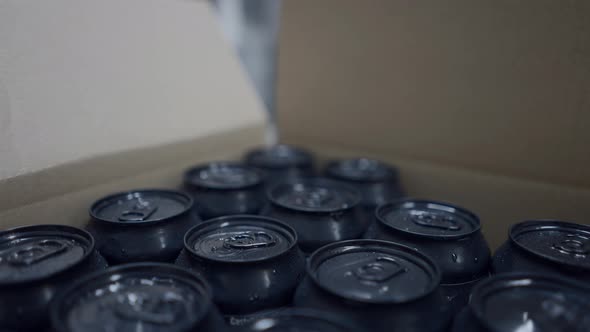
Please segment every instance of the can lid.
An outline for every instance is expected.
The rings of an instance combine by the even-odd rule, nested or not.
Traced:
[[[122,224],[134,224],[164,221],[189,211],[193,205],[193,199],[188,195],[179,191],[152,189],[146,189],[119,193],[114,194],[100,199],[93,204],[90,209],[90,213],[91,217],[97,220]]]
[[[379,207],[376,212],[377,220],[382,224],[388,227],[402,232],[425,237],[441,239],[449,239],[467,236],[480,231],[480,222],[478,217],[471,212],[463,208],[446,203],[427,200],[409,199],[384,204]]]
[[[268,191],[268,197],[271,202],[282,207],[298,211],[313,212],[333,212],[349,209],[359,204],[360,200],[360,195],[357,190],[351,187],[347,186],[335,181],[321,178],[312,178],[303,180],[296,181],[277,184]]]
[[[286,331],[295,332],[358,332],[360,328],[345,317],[338,316],[327,312],[309,309],[297,308],[287,308],[257,313],[254,318],[243,327],[243,331],[258,332],[282,332]]]
[[[64,271],[78,264],[91,254],[94,249],[94,241],[91,235],[85,231],[74,227],[61,225],[35,225],[16,228],[0,232],[0,285],[12,285],[37,281],[44,279]]]
[[[511,241],[524,250],[540,258],[551,261],[555,263],[577,269],[590,270],[590,227],[573,223],[551,220],[532,220],[519,223],[512,226],[510,230],[510,237]]]
[[[256,169],[240,163],[230,162],[213,162],[203,165],[197,166],[188,170],[185,174],[185,185],[211,189],[239,189],[257,185],[262,182],[262,175]]]
[[[50,312],[53,325],[59,332],[132,331],[156,332],[164,330],[178,332],[192,331],[195,325],[204,318],[211,306],[211,291],[203,279],[188,271],[170,264],[152,263],[140,263],[117,266],[91,275],[78,281],[56,298]]]
[[[590,331],[590,318],[587,314],[590,309],[590,289],[580,284],[569,280],[548,276],[532,274],[509,274],[498,275],[480,283],[473,290],[470,302],[470,306],[477,319],[491,331],[506,332],[530,331],[549,332],[565,331],[572,332]]]
[[[270,259],[288,251],[297,244],[297,236],[295,230],[289,226],[274,219],[266,217],[251,215],[235,215],[216,218],[196,226],[189,230],[185,236],[185,248],[192,254],[202,258],[221,262],[246,263]]]
[[[247,153],[244,158],[246,163],[253,166],[261,168],[265,168],[280,169],[294,167],[311,167],[313,163],[313,156],[308,152],[302,149],[288,145],[280,144],[267,147],[265,147],[253,150]]]
[[[398,170],[378,160],[366,158],[355,158],[338,161],[334,161],[328,164],[326,171],[327,175],[333,177],[351,181],[367,182],[396,181],[398,177]]]
[[[321,288],[330,293],[339,297],[365,303],[394,304],[406,303],[430,294],[439,286],[441,275],[439,269],[431,259],[411,248],[392,242],[372,240],[351,240],[333,243],[320,248],[308,259],[308,274],[313,282]]]

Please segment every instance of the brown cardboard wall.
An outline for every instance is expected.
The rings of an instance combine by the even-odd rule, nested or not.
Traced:
[[[283,140],[293,142],[319,142],[333,146],[347,146],[359,151],[377,151],[380,155],[421,161],[482,172],[581,188],[590,188],[590,155],[588,151],[590,119],[590,1],[563,1],[541,0],[509,1],[436,0],[416,1],[368,0],[287,0],[284,6],[280,53],[278,102],[280,130]]]

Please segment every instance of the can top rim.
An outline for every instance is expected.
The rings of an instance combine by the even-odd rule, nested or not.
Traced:
[[[364,303],[380,305],[409,303],[423,298],[433,293],[440,284],[441,280],[441,273],[439,267],[426,255],[414,249],[404,245],[392,242],[379,240],[345,240],[326,245],[316,250],[309,258],[307,262],[306,269],[307,274],[312,282],[318,287],[324,291],[337,297],[358,303]],[[424,268],[430,273],[430,282],[427,288],[422,293],[400,301],[396,300],[361,299],[344,294],[341,294],[325,286],[317,277],[315,272],[319,266],[329,259],[344,253],[349,253],[367,250],[369,248],[386,250],[401,256]]]
[[[350,210],[358,206],[361,201],[361,195],[356,189],[348,185],[329,179],[321,177],[311,177],[307,178],[276,183],[267,190],[267,197],[271,204],[279,206],[286,209],[299,212],[316,213],[326,213]],[[280,193],[291,189],[297,185],[312,186],[317,185],[329,187],[341,193],[345,192],[352,198],[343,206],[335,207],[319,208],[300,206],[295,206],[278,201],[278,197]]]
[[[385,227],[396,231],[418,237],[439,240],[450,240],[468,237],[481,231],[481,223],[479,217],[472,212],[462,207],[449,203],[441,201],[412,198],[405,198],[380,205],[375,211],[375,216],[378,222]],[[405,205],[419,205],[417,206],[427,205],[430,207],[436,207],[437,209],[455,214],[459,213],[467,217],[462,219],[471,225],[473,229],[467,232],[456,234],[430,234],[415,232],[398,227],[387,222],[385,214],[390,211],[404,208]]]
[[[284,169],[294,167],[298,168],[303,167],[312,167],[313,163],[313,154],[302,148],[291,145],[283,144],[277,144],[275,145],[258,147],[246,153],[243,158],[246,163],[255,167],[267,169]],[[273,159],[273,153],[280,148],[290,158],[278,159]]]
[[[468,305],[478,321],[491,331],[496,332],[502,332],[492,325],[484,312],[485,303],[488,297],[504,289],[520,287],[538,288],[542,289],[561,290],[568,289],[573,294],[577,294],[584,291],[590,297],[590,287],[574,280],[551,275],[532,273],[513,272],[511,273],[505,273],[497,275],[482,281],[475,285],[471,293],[470,303]]]
[[[133,190],[117,192],[103,197],[94,202],[89,209],[89,216],[95,221],[123,227],[130,226],[146,226],[169,221],[174,218],[187,213],[192,209],[194,202],[192,197],[188,194],[182,191],[169,189],[161,189],[148,188],[144,189],[133,189]],[[110,204],[115,199],[118,197],[130,195],[130,194],[141,193],[152,194],[163,193],[170,196],[175,196],[180,198],[185,201],[183,209],[177,213],[157,219],[152,219],[145,221],[132,221],[120,222],[107,219],[100,217],[97,213],[100,207]]]
[[[215,161],[201,164],[188,168],[184,173],[184,183],[187,187],[211,189],[214,190],[229,190],[250,188],[261,184],[264,180],[263,174],[255,168],[243,163],[231,161]],[[199,181],[195,179],[195,175],[199,173],[199,172],[208,168],[213,165],[217,165],[230,168],[241,169],[256,175],[256,179],[248,183],[238,183],[230,184],[232,183],[222,184],[208,183],[205,181]]]
[[[70,308],[65,307],[64,301],[72,297],[75,293],[91,288],[98,283],[118,280],[126,274],[137,275],[144,273],[153,275],[160,274],[168,277],[173,276],[176,280],[180,280],[197,292],[205,299],[202,310],[189,322],[181,328],[183,332],[187,332],[192,330],[196,324],[202,320],[211,309],[212,305],[212,291],[210,285],[199,275],[175,265],[166,263],[146,262],[141,263],[132,263],[115,266],[88,275],[76,281],[54,297],[49,306],[49,314],[52,325],[56,328],[58,332],[69,332],[62,315],[67,314]]]
[[[379,160],[370,158],[358,157],[354,158],[335,160],[329,162],[325,169],[326,174],[330,177],[337,178],[342,180],[358,182],[366,182],[370,183],[377,182],[389,181],[393,180],[397,181],[399,171],[393,166]],[[363,161],[364,160],[376,164],[381,170],[381,174],[368,174],[365,176],[359,176],[354,174],[350,174],[343,170],[342,166],[347,163],[351,163]]]
[[[0,281],[0,287],[2,287],[29,284],[45,280],[73,269],[87,260],[89,256],[93,254],[95,250],[95,243],[94,239],[90,233],[82,229],[68,225],[50,224],[45,224],[41,225],[34,225],[22,226],[5,230],[0,232],[0,239],[12,240],[19,237],[21,235],[36,235],[41,236],[46,235],[50,236],[61,235],[75,235],[81,237],[87,243],[83,243],[85,247],[84,253],[78,261],[62,269],[34,278],[29,278],[25,280],[9,281],[8,282]],[[80,237],[75,239],[79,241]]]
[[[562,266],[566,266],[573,269],[586,271],[590,270],[590,265],[584,265],[578,264],[549,255],[538,252],[518,241],[518,237],[526,233],[533,232],[537,232],[547,230],[574,230],[577,232],[583,233],[589,237],[590,237],[590,226],[582,225],[570,222],[548,219],[539,219],[535,220],[529,220],[518,223],[511,226],[509,232],[509,238],[511,243],[526,252],[534,256]]]
[[[184,237],[184,247],[189,254],[204,260],[211,261],[222,264],[235,265],[239,265],[250,264],[274,259],[287,253],[297,246],[298,237],[296,231],[290,226],[276,219],[264,216],[256,215],[229,215],[215,218],[208,220],[193,227],[187,231]],[[265,257],[258,258],[241,261],[231,261],[203,255],[194,250],[192,243],[194,243],[194,238],[210,229],[221,229],[225,227],[230,227],[236,225],[249,225],[258,226],[262,225],[270,228],[282,234],[289,242],[289,246],[284,250]]]

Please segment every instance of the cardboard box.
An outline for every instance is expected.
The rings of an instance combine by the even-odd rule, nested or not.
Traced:
[[[558,218],[586,224],[590,209],[590,156],[588,152],[590,115],[590,3],[581,1],[565,4],[547,0],[484,3],[464,0],[415,2],[380,0],[366,1],[346,0],[287,0],[284,4],[279,71],[278,116],[282,140],[310,148],[324,158],[364,155],[385,160],[399,166],[404,186],[411,195],[453,202],[479,213],[486,236],[494,248],[505,239],[510,224],[529,218]],[[0,74],[0,110],[2,125],[0,145],[0,227],[42,223],[86,224],[90,202],[110,192],[139,187],[178,187],[183,169],[200,161],[237,158],[244,150],[265,142],[265,119],[262,106],[219,31],[214,15],[204,1],[162,1],[150,0],[83,2],[72,0],[54,0],[41,3],[12,0],[0,4]]]

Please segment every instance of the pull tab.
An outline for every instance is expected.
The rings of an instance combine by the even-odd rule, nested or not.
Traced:
[[[264,232],[245,232],[240,234],[232,236],[228,238],[224,239],[224,244],[222,245],[226,248],[237,249],[254,249],[258,248],[274,246],[276,244],[276,240],[270,235]]]
[[[590,239],[576,234],[568,234],[559,243],[553,244],[552,248],[562,253],[582,257],[586,257],[590,251]]]
[[[461,229],[461,225],[453,218],[449,216],[446,216],[425,211],[412,211],[410,215],[411,220],[415,223],[421,226],[451,231],[457,231]]]
[[[140,197],[138,197],[135,205],[131,209],[123,211],[119,217],[119,221],[144,221],[148,219],[153,213],[155,213],[158,208],[158,206],[148,201],[144,200]]]
[[[130,292],[123,295],[115,304],[113,308],[114,313],[119,317],[126,320],[140,321],[157,325],[170,325],[175,323],[181,314],[183,304],[179,299],[173,298],[168,299],[159,297],[155,298],[145,293]]]
[[[359,281],[370,284],[376,284],[384,282],[400,274],[407,272],[407,269],[403,267],[394,259],[390,257],[379,257],[357,268],[353,273],[354,275]]]
[[[42,240],[27,244],[9,253],[5,260],[9,264],[16,266],[29,266],[46,259],[57,255],[67,250],[69,246],[68,242],[66,240],[49,239],[45,240]]]

